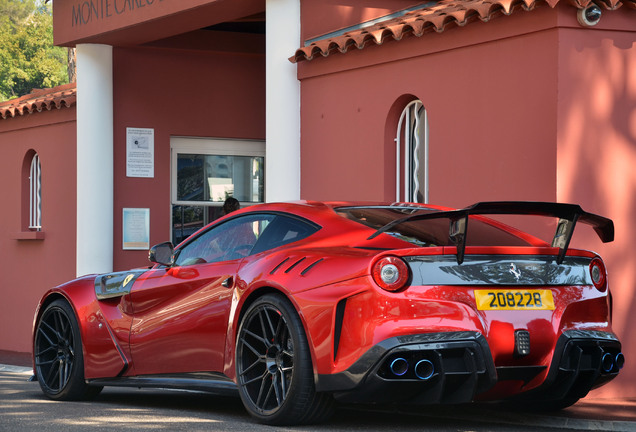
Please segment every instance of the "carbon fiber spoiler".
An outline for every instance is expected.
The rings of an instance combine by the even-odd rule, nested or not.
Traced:
[[[416,214],[392,221],[376,231],[368,239],[372,239],[398,225],[410,221],[446,218],[450,219],[449,235],[457,247],[457,261],[459,265],[463,262],[467,236],[469,215],[532,215],[556,217],[560,219],[551,246],[560,248],[556,263],[561,264],[564,258],[577,222],[583,223],[592,226],[599,237],[604,243],[614,241],[614,225],[612,220],[598,215],[585,212],[579,205],[547,202],[530,202],[502,201],[500,202],[479,202],[463,209],[448,211],[442,211],[425,214]]]

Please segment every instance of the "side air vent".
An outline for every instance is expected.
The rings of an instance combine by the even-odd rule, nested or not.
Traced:
[[[324,260],[322,257],[314,261],[310,261],[307,257],[302,257],[297,259],[293,258],[287,257],[279,263],[271,270],[269,274],[272,275],[284,268],[284,273],[288,274],[297,267],[300,271],[300,275],[303,276],[312,270],[316,265]],[[305,266],[300,264],[305,263]]]
[[[290,266],[285,270],[285,273],[289,273],[292,270],[299,264],[307,258],[303,257],[296,261]]]
[[[289,260],[289,257],[287,257],[277,265],[270,271],[270,275],[272,275],[281,267]]]
[[[346,304],[347,299],[346,298],[339,301],[336,307],[335,319],[334,328],[334,362],[337,357],[338,348],[339,346],[342,329]]]
[[[323,261],[323,258],[320,258],[312,263],[303,270],[302,271],[299,275],[303,276],[307,273],[316,265],[322,261]]]

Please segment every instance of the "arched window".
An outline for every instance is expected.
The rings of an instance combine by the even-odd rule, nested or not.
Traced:
[[[428,122],[427,113],[421,101],[415,100],[406,105],[402,112],[398,123],[396,140],[396,201],[403,201],[428,203]]]
[[[40,231],[42,227],[41,218],[42,199],[41,192],[41,168],[40,159],[37,153],[32,156],[29,174],[29,229]]]

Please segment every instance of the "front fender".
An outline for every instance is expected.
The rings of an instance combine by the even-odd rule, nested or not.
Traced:
[[[115,334],[117,330],[128,333],[130,328],[129,319],[123,315],[118,307],[119,299],[113,299],[100,302],[95,295],[94,276],[88,276],[59,286],[48,291],[42,298],[39,303],[34,316],[33,339],[37,331],[37,324],[42,313],[50,303],[60,298],[65,299],[73,309],[79,325],[84,363],[84,375],[86,379],[106,377],[113,377],[123,374],[127,369],[130,363],[130,357],[127,344],[122,344]],[[111,323],[117,323],[114,331]]]

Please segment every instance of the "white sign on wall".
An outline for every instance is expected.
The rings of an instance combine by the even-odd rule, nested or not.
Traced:
[[[126,176],[131,177],[154,178],[154,129],[142,128],[126,128]]]
[[[146,208],[123,208],[123,221],[122,225],[123,237],[123,250],[149,250],[149,219],[150,209]]]

